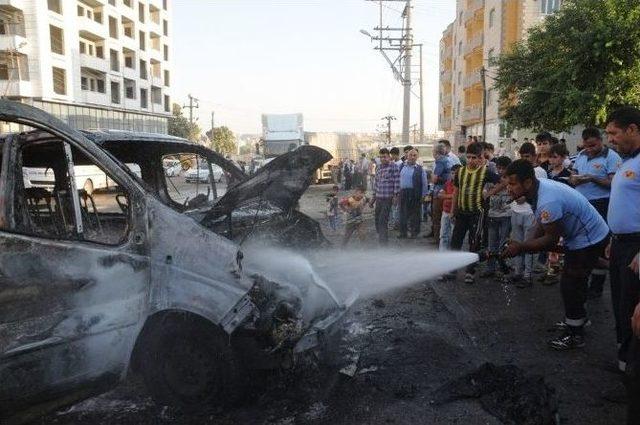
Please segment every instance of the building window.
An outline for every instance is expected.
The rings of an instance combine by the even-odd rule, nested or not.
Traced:
[[[55,67],[52,67],[53,89],[54,93],[61,95],[66,95],[66,71],[63,69]]]
[[[168,22],[167,20],[163,20],[163,32],[164,36],[168,36]]]
[[[487,61],[489,66],[492,66],[492,62],[494,58],[495,54],[495,49],[493,48],[491,48],[488,53]]]
[[[462,53],[462,41],[459,41],[458,46],[458,54],[461,55]]]
[[[135,38],[135,33],[134,22],[122,16],[121,19],[121,23],[123,28],[123,32],[125,36],[131,38]]]
[[[151,100],[153,104],[155,104],[162,105],[162,95],[161,90],[160,88],[152,87],[151,90]]]
[[[0,64],[0,80],[8,80],[9,78],[9,68],[7,64]]]
[[[126,55],[124,58],[124,65],[126,68],[135,69],[134,64],[134,59],[132,55]]]
[[[167,61],[169,60],[169,49],[168,45],[164,45],[164,60]]]
[[[119,58],[118,51],[111,49],[110,52],[110,67],[111,71],[119,72],[120,71]]]
[[[163,0],[163,8],[166,12],[168,5],[168,0]]]
[[[459,12],[459,16],[458,20],[459,26],[462,25],[463,21],[463,11],[461,11]]]
[[[140,30],[139,35],[139,46],[140,50],[145,51],[146,49],[146,36],[144,32]]]
[[[121,99],[120,91],[120,87],[119,83],[111,81],[110,85],[111,93],[111,102],[116,104],[120,104],[120,97]]]
[[[462,73],[460,72],[458,72],[457,80],[457,84],[460,85],[461,83]]]
[[[551,14],[558,10],[561,4],[561,0],[540,0],[541,6],[541,13],[544,14]]]
[[[109,4],[113,6],[116,6],[116,0],[109,0]]]
[[[133,4],[132,0],[123,0],[123,4],[128,7],[133,8]]]
[[[459,100],[457,103],[457,108],[456,108],[457,110],[456,115],[459,115],[460,113],[461,103]]]
[[[495,8],[492,8],[489,14],[489,27],[492,28],[494,24],[495,16],[495,12],[496,14]]]
[[[140,89],[140,106],[145,109],[148,108],[148,93],[147,89]]]
[[[144,4],[140,3],[139,4],[139,21],[143,23],[145,22],[145,8]]]
[[[118,24],[117,19],[111,16],[109,16],[109,33],[111,38],[118,39]]]
[[[147,80],[148,76],[147,67],[146,61],[142,60],[140,60],[139,63],[139,67],[140,71],[139,75],[141,79]]]
[[[127,79],[124,80],[125,92],[125,97],[128,99],[135,99],[136,93],[136,88],[135,81]]]
[[[62,14],[61,0],[48,0],[48,8],[49,10],[59,14]]]
[[[51,52],[63,55],[64,53],[64,37],[63,30],[50,24],[50,34]]]
[[[164,95],[164,108],[165,112],[171,112],[171,109],[170,98],[168,95]]]
[[[164,85],[167,87],[171,86],[170,85],[170,74],[169,70],[164,70]]]

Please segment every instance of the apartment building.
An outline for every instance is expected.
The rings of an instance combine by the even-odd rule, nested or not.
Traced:
[[[456,0],[456,19],[445,30],[440,41],[440,84],[439,107],[439,128],[451,139],[460,143],[468,135],[482,135],[482,120],[483,90],[481,68],[486,68],[486,130],[487,140],[496,141],[506,137],[504,121],[500,120],[498,94],[493,87],[494,68],[489,64],[492,58],[510,49],[515,42],[525,38],[529,28],[539,23],[548,15],[556,11],[560,6],[562,0]]]
[[[0,0],[0,96],[32,104],[54,115],[78,129],[106,128],[161,133],[167,133],[167,120],[171,112],[171,29],[169,0]]]

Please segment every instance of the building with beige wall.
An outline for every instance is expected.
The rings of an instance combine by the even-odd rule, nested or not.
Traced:
[[[495,142],[505,137],[504,126],[499,114],[498,93],[494,90],[492,77],[496,72],[490,65],[490,59],[504,52],[508,52],[515,42],[525,38],[529,28],[541,22],[545,16],[554,12],[561,5],[561,0],[456,0],[456,19],[445,30],[440,41],[440,84],[439,107],[439,128],[452,140],[461,143],[467,135],[482,135],[482,118],[483,90],[481,68],[486,68],[486,130],[487,140]]]
[[[77,129],[106,128],[163,133],[167,133],[167,120],[171,113],[171,96],[172,72],[170,56],[172,50],[170,0],[0,0],[0,96],[31,104],[53,114]]]

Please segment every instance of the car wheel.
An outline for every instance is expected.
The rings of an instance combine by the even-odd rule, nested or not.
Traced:
[[[185,409],[194,410],[215,406],[224,405],[237,400],[243,387],[244,377],[235,354],[228,341],[228,336],[221,330],[203,319],[181,318],[170,318],[150,332],[144,340],[145,344],[142,348],[141,371],[146,386],[153,397],[159,404],[177,406]]]

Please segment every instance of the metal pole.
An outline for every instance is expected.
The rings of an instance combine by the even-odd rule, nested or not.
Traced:
[[[193,98],[190,94],[188,95],[189,99],[189,108],[190,112],[189,114],[189,118],[191,125],[193,122]]]
[[[420,143],[423,144],[425,143],[424,136],[424,108],[423,85],[423,60],[422,49],[423,45],[419,43],[420,59],[420,68],[419,66],[420,72],[419,80],[420,102]]]
[[[387,133],[387,137],[388,145],[391,145],[391,118],[389,115],[387,118],[387,126],[388,128]]]
[[[404,12],[406,21],[406,31],[404,43],[404,51],[405,55],[403,84],[404,88],[403,117],[403,129],[402,140],[404,145],[409,145],[409,139],[410,115],[411,91],[411,74],[412,52],[412,46],[411,15],[411,0],[407,0],[405,10]]]
[[[487,106],[486,85],[486,70],[484,66],[480,70],[481,79],[482,87],[482,138],[483,142],[486,142],[486,110]]]

